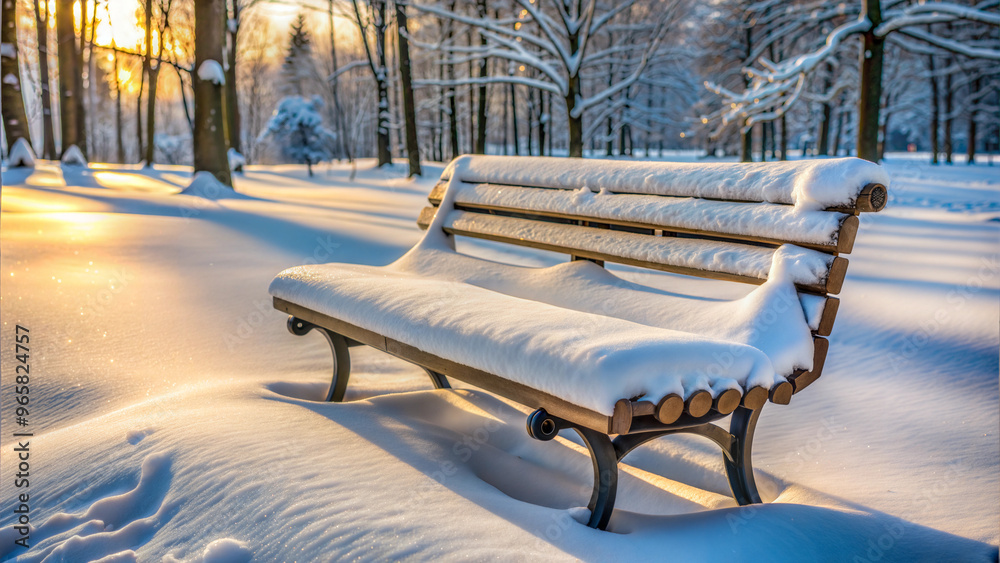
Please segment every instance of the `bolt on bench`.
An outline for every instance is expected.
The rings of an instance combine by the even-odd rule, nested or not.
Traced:
[[[281,272],[270,285],[275,308],[289,314],[288,329],[298,336],[315,329],[325,336],[334,351],[334,370],[327,401],[342,401],[350,373],[349,346],[368,345],[423,367],[436,388],[449,388],[448,378],[455,378],[535,409],[526,422],[530,436],[551,441],[563,428],[576,430],[591,453],[595,474],[589,526],[606,529],[614,509],[619,461],[638,445],[667,434],[688,433],[705,437],[720,446],[734,499],[741,505],[761,502],[752,473],[751,448],[755,425],[766,401],[784,405],[820,376],[826,357],[840,292],[858,228],[860,212],[877,212],[886,205],[888,178],[880,166],[854,158],[772,163],[724,164],[634,162],[528,157],[462,156],[448,165],[417,222],[427,231],[421,242],[395,263],[382,267],[342,264],[298,266]],[[723,299],[649,287],[622,279],[603,268],[605,262],[757,286],[739,299]],[[471,237],[567,254],[572,260],[547,268],[528,268],[456,253],[455,236]],[[711,422],[731,416],[729,431]],[[678,287],[689,287],[690,280],[677,279]]]

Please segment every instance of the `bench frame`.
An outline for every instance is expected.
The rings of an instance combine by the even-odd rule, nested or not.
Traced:
[[[588,506],[591,512],[588,526],[603,530],[607,529],[615,504],[618,479],[618,465],[625,456],[640,445],[665,435],[684,433],[706,437],[722,449],[724,465],[734,499],[741,505],[762,503],[754,479],[751,455],[754,430],[766,397],[755,401],[748,395],[732,413],[729,432],[711,422],[729,416],[713,409],[700,418],[684,413],[672,424],[662,424],[652,414],[635,416],[629,411],[630,424],[625,432],[615,431],[616,416],[608,417],[565,401],[554,396],[473,368],[444,359],[376,333],[275,297],[274,308],[289,314],[287,328],[293,335],[300,336],[315,330],[324,336],[331,348],[334,359],[331,382],[325,401],[343,402],[350,376],[350,347],[367,345],[424,368],[435,389],[450,389],[449,376],[499,394],[535,409],[526,419],[527,432],[532,438],[543,441],[553,440],[561,430],[572,429],[580,436],[591,456],[594,473],[593,491]],[[615,415],[624,410],[617,405]]]

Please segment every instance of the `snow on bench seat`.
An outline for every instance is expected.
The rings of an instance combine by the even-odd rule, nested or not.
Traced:
[[[714,398],[727,389],[745,390],[758,385],[769,389],[797,369],[811,369],[813,350],[809,325],[791,282],[776,277],[740,300],[712,302],[673,295],[622,280],[592,263],[581,261],[544,268],[518,267],[458,254],[428,239],[393,265],[379,267],[339,264],[301,266],[282,271],[270,285],[271,295],[451,360],[551,394],[609,417],[621,398],[644,397],[658,398],[674,393],[686,399],[698,391],[709,391]]]

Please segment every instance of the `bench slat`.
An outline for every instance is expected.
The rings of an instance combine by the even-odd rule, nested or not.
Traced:
[[[561,219],[584,220],[643,229],[649,229],[778,245],[788,243],[828,252],[851,253],[859,224],[855,215],[817,211],[798,212],[792,206],[763,203],[733,203],[685,197],[667,197],[651,195],[616,194],[603,205],[587,202],[577,203],[569,190],[505,186],[490,184],[457,184],[454,204],[457,209],[498,211],[504,213],[519,213]],[[427,199],[434,205],[439,206],[448,183],[441,182],[435,186]]]
[[[625,264],[692,276],[760,285],[766,281],[775,249],[743,245],[729,242],[661,237],[580,226],[559,224],[452,210],[445,219],[443,229],[450,234],[473,237],[574,255],[579,257]],[[847,260],[802,248],[802,259],[809,261],[810,273],[793,281],[800,290],[818,293],[839,293],[846,273]],[[699,257],[712,256],[712,262],[699,262]],[[434,209],[429,207],[421,216],[433,215]]]
[[[577,189],[586,186],[596,191],[603,188],[615,193],[626,193],[692,197],[724,201],[767,202],[784,204],[807,203],[830,209],[844,209],[851,213],[881,210],[885,204],[888,175],[875,164],[854,158],[756,163],[710,163],[634,162],[543,157],[507,157],[478,155],[457,158],[442,174],[442,180],[449,180],[457,171],[461,182],[568,189]]]
[[[818,379],[821,375],[829,349],[829,342],[827,339],[818,337],[814,339],[814,350],[813,369],[794,374],[788,378],[792,384],[794,389],[794,393],[797,393]]]

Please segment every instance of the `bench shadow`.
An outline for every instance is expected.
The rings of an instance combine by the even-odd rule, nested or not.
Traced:
[[[670,480],[670,470],[663,478],[627,469],[621,473],[619,502],[609,532],[594,531],[578,521],[587,516],[584,507],[591,491],[592,469],[586,453],[562,440],[541,443],[528,438],[523,429],[524,413],[482,391],[442,390],[387,395],[353,403],[332,404],[315,402],[324,385],[309,383],[270,383],[265,399],[297,404],[349,431],[427,476],[427,486],[415,491],[412,498],[401,500],[402,509],[419,511],[419,504],[433,502],[438,485],[476,504],[534,536],[540,541],[584,561],[637,557],[671,546],[672,560],[732,560],[735,552],[737,561],[774,557],[791,560],[858,560],[903,561],[926,560],[995,561],[997,547],[926,527],[846,501],[836,508],[782,502],[736,508],[728,497]]]

